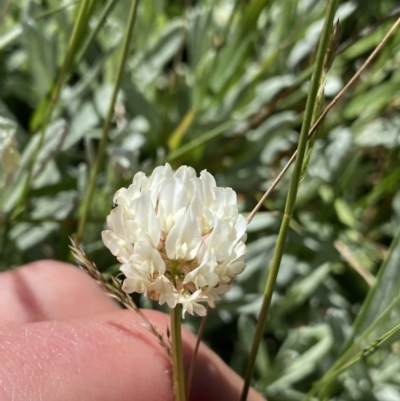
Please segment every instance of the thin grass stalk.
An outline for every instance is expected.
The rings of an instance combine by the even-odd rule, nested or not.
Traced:
[[[356,81],[370,64],[379,52],[385,45],[394,32],[397,30],[400,25],[400,17],[393,25],[378,45],[362,65],[359,69],[342,89],[329,104],[313,126],[312,126],[308,135],[309,138],[315,134],[329,112]],[[296,158],[298,151],[297,149],[289,160],[262,197],[247,218],[247,222],[250,223],[259,209],[278,184]]]
[[[374,286],[371,287],[363,304],[357,316],[353,325],[352,331],[343,346],[341,356],[325,374],[320,380],[322,380],[333,372],[339,370],[345,364],[347,364],[347,360],[356,347],[357,343],[359,343],[381,323],[386,315],[390,313],[392,306],[396,305],[398,299],[395,299],[391,305],[382,312],[380,317],[376,319],[370,327],[364,331],[362,335],[354,342],[355,337],[364,320],[370,306],[373,300],[375,292],[378,287],[380,280],[386,269],[386,265],[389,263],[392,253],[399,243],[400,239],[400,228],[396,234],[392,242],[390,251],[385,260],[381,266]],[[321,391],[323,396],[326,397],[332,392],[333,384],[331,381],[330,385],[325,386]]]
[[[206,315],[202,318],[198,333],[197,334],[196,342],[192,357],[190,363],[187,376],[186,385],[186,390],[187,398],[189,399],[192,380],[194,372],[195,363],[197,356],[199,347],[204,333],[205,327],[207,321],[208,315],[210,308],[211,307],[207,306],[207,311]]]
[[[314,109],[312,120],[312,125],[314,125],[317,120],[322,113],[325,100],[325,86],[328,73],[331,67],[335,57],[337,48],[340,31],[340,26],[338,21],[337,21],[332,32],[331,36],[325,56],[324,63],[324,67],[321,75],[316,102]],[[304,179],[309,163],[311,159],[312,151],[316,140],[318,136],[318,130],[316,130],[314,135],[310,136],[308,141],[302,168],[301,176],[300,181]]]
[[[29,190],[33,173],[33,169],[38,156],[43,145],[46,129],[49,124],[50,123],[54,108],[57,102],[68,71],[72,63],[76,51],[80,36],[83,30],[83,26],[87,18],[87,14],[91,0],[83,0],[80,7],[70,40],[65,58],[53,89],[51,92],[49,108],[46,114],[46,117],[41,127],[38,142],[27,167],[27,173],[20,196],[17,200],[13,217],[19,213],[19,209],[25,204]]]
[[[306,396],[305,401],[307,401],[322,387],[326,386],[351,367],[361,360],[367,358],[378,350],[380,346],[400,331],[400,323],[393,328],[381,336],[376,340],[370,343],[370,344],[341,366],[313,384],[312,388]]]
[[[391,13],[381,19],[374,22],[370,25],[366,27],[359,32],[354,36],[353,35],[347,40],[340,45],[338,49],[338,54],[342,53],[357,42],[364,38],[373,33],[380,27],[388,21],[397,17],[399,17],[400,13],[400,7],[396,7],[398,8],[393,9]]]
[[[319,383],[323,381],[326,382],[326,378],[330,376],[333,372],[338,371],[341,367],[345,365],[357,354],[356,349],[374,330],[387,319],[394,307],[398,307],[400,303],[400,296],[398,296],[373,323],[357,340],[357,341],[350,346],[327,372],[319,379],[317,383]],[[307,395],[307,397],[312,396],[314,389],[314,385]],[[330,389],[330,384],[332,384],[332,380],[329,384],[324,387]],[[330,394],[326,393],[323,393],[327,396]]]
[[[229,121],[224,123],[220,125],[206,133],[194,139],[175,150],[169,153],[165,158],[164,162],[170,162],[201,145],[220,135],[226,131],[234,126],[238,122],[234,120]]]
[[[118,1],[119,0],[109,0],[102,10],[102,12],[96,25],[94,29],[93,29],[85,40],[76,57],[76,63],[79,64],[93,40],[97,35],[100,30],[104,24],[109,14],[111,13]]]
[[[184,373],[183,352],[182,344],[181,327],[181,321],[182,305],[178,303],[175,308],[170,308],[171,326],[171,338],[172,354],[173,376],[173,382],[175,398],[175,401],[186,401],[185,377]]]
[[[259,315],[255,333],[244,377],[244,385],[241,397],[241,401],[246,401],[253,372],[255,362],[259,345],[263,332],[276,280],[279,270],[291,218],[294,208],[301,175],[302,166],[307,143],[308,135],[310,128],[321,76],[323,69],[325,56],[328,46],[333,26],[333,22],[338,0],[329,0],[327,5],[325,23],[322,31],[317,53],[315,66],[311,81],[310,90],[307,100],[303,122],[298,145],[298,153],[295,164],[290,187],[287,197],[284,214],[275,249],[264,293],[262,307]]]
[[[369,291],[369,292],[360,312],[357,316],[353,329],[352,333],[345,343],[344,349],[346,349],[353,340],[356,330],[358,326],[362,321],[370,303],[375,292],[376,286]],[[372,60],[378,52],[384,45],[390,37],[400,25],[400,17],[391,28],[379,44],[371,54],[366,61]],[[393,241],[393,244],[397,243],[400,239],[400,231],[399,231]],[[382,268],[380,269],[381,275],[385,269]],[[386,264],[389,259],[389,256],[384,263]],[[378,283],[379,277],[377,281]]]
[[[183,137],[192,124],[196,116],[197,112],[195,108],[189,108],[178,125],[170,136],[168,143],[169,149],[173,151],[179,146]]]
[[[39,14],[34,17],[35,20],[39,20],[43,18],[46,18],[55,14],[63,10],[81,3],[81,1],[79,0],[63,5],[53,9]]]
[[[76,237],[78,244],[82,236],[88,213],[93,196],[96,184],[96,178],[103,160],[107,141],[116,102],[124,71],[124,67],[129,53],[129,50],[138,8],[139,0],[136,0],[132,2],[128,20],[128,25],[123,43],[123,50],[117,73],[116,81],[114,87],[107,115],[104,123],[103,130],[95,162],[91,170],[88,190],[84,199],[80,215]]]

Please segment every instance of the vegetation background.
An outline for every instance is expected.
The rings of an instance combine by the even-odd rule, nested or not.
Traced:
[[[89,258],[107,275],[118,273],[114,258],[103,245],[100,236],[116,190],[128,184],[137,170],[149,172],[156,166],[169,161],[174,168],[184,164],[215,174],[218,185],[235,188],[243,213],[250,212],[296,148],[326,2],[319,0],[208,0],[200,1],[144,0],[139,3],[131,45],[124,68],[103,157],[95,161],[121,61],[123,37],[126,31],[131,0],[66,1],[52,0],[0,0],[0,269],[5,270],[42,258],[71,261],[68,238],[76,232],[82,215],[94,165],[99,168],[81,242]],[[304,398],[318,379],[325,390],[315,393],[316,399],[398,401],[400,397],[400,266],[400,37],[399,31],[331,112],[320,129],[300,189],[269,316],[256,363],[254,386],[272,401],[296,401]],[[290,170],[249,226],[247,267],[225,299],[210,314],[204,339],[234,369],[243,375],[290,180]],[[397,0],[355,0],[340,2],[336,17],[340,19],[340,32],[336,57],[327,77],[325,91],[327,104],[353,75],[400,14]],[[82,2],[89,4],[83,19],[78,20]],[[196,331],[200,319],[195,317],[186,323]],[[138,299],[144,307],[156,307]]]

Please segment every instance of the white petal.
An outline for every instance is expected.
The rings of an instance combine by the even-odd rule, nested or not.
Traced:
[[[164,166],[160,166],[155,168],[149,179],[149,189],[151,193],[151,198],[154,205],[157,205],[157,202],[162,185],[164,181],[173,177],[173,172],[171,167],[168,163]]]
[[[192,167],[184,166],[180,166],[176,172],[174,173],[174,177],[177,178],[181,179],[183,181],[184,185],[186,185],[188,181],[192,178],[196,177],[196,173],[194,169]]]
[[[150,279],[146,273],[133,268],[129,265],[125,264],[120,267],[120,271],[122,271],[127,278],[123,281],[122,290],[127,293],[134,293],[132,292],[141,293],[146,293],[148,288],[151,283]]]
[[[144,229],[139,225],[137,221],[133,220],[127,220],[125,223],[126,240],[131,243],[133,244],[137,242],[141,239],[146,237],[146,233]]]
[[[198,256],[201,261],[206,253],[215,256],[218,261],[222,261],[228,257],[234,244],[228,239],[229,235],[229,227],[222,221],[214,217],[214,227],[211,233],[202,244]]]
[[[129,259],[130,251],[129,247],[127,246],[126,242],[117,237],[115,233],[109,230],[104,230],[106,231],[102,231],[102,239],[106,247],[110,249],[111,253],[122,263],[127,263]]]
[[[206,308],[202,305],[197,302],[199,301],[203,301],[208,298],[202,294],[200,289],[189,296],[187,294],[183,294],[179,295],[178,303],[182,304],[182,318],[184,318],[186,311],[192,315],[195,313],[200,316],[205,316],[207,312]]]
[[[149,291],[154,291],[157,295],[158,300],[159,298],[159,304],[162,305],[166,302],[170,308],[175,308],[179,295],[176,290],[172,284],[164,275],[160,275],[151,285],[149,288]]]
[[[110,214],[107,217],[107,224],[110,230],[112,230],[115,234],[115,235],[124,240],[125,240],[125,227],[124,225],[125,223],[123,211],[123,208],[119,207],[116,208],[111,210]]]
[[[225,285],[221,284],[217,287],[213,288],[206,291],[207,297],[207,302],[210,307],[214,308],[216,305],[215,306],[215,301],[221,300],[220,295],[225,294],[230,289],[230,285]]]
[[[143,193],[147,192],[148,188],[148,180],[143,172],[137,172],[134,177],[131,185],[127,188],[122,188],[118,190],[114,198],[114,202],[118,205],[123,205],[127,207],[136,199]]]
[[[152,268],[153,270],[151,274],[157,273],[164,274],[165,270],[165,264],[160,254],[157,250],[153,248],[149,242],[145,240],[141,240],[135,244],[134,248],[134,252],[129,260],[132,265],[139,267],[143,269],[147,268]]]
[[[203,189],[205,200],[205,205],[208,209],[212,202],[215,198],[215,193],[216,183],[214,177],[209,173],[205,170],[204,170],[200,173],[200,177],[202,181],[203,185]]]
[[[187,284],[191,282],[195,284],[196,288],[210,287],[214,287],[218,284],[219,280],[219,276],[215,273],[215,269],[217,265],[216,261],[211,258],[205,261],[203,259],[203,264],[197,268],[186,274],[183,284]]]
[[[201,234],[199,226],[196,221],[190,208],[188,209],[184,215],[178,220],[169,233],[165,241],[165,245],[168,258],[172,260],[180,259],[189,260],[194,259],[201,244]]]
[[[135,222],[144,229],[148,236],[150,241],[154,248],[157,248],[159,243],[161,232],[161,228],[154,209],[154,206],[151,200],[150,193],[146,193],[139,198],[136,204],[135,216],[136,216]]]
[[[188,206],[188,201],[186,189],[183,184],[181,180],[176,178],[172,178],[164,182],[161,189],[159,197],[159,202],[162,206],[166,215],[170,215],[174,216],[179,210]]]

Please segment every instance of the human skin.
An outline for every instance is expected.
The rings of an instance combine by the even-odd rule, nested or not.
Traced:
[[[54,261],[40,261],[0,274],[0,401],[25,401],[95,401],[173,401],[171,365],[165,351],[134,312],[120,309],[118,305],[105,295],[93,280],[82,271],[71,265]],[[239,400],[243,381],[211,350],[202,344],[197,358],[191,390],[190,401]],[[159,312],[146,310],[145,314],[161,333],[166,333],[170,317]],[[187,368],[195,343],[195,336],[184,328],[183,335],[185,362]],[[264,401],[259,394],[251,389],[247,401]]]

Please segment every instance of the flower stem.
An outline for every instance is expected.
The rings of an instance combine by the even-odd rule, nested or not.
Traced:
[[[264,293],[263,301],[257,324],[252,346],[246,368],[244,385],[240,401],[246,401],[255,363],[259,345],[261,340],[271,300],[282,257],[291,218],[294,209],[306,147],[309,132],[312,120],[313,112],[318,92],[320,80],[324,65],[324,60],[332,30],[332,25],[338,0],[329,0],[327,6],[326,17],[318,48],[314,70],[311,82],[309,94],[307,100],[305,112],[297,150],[298,152],[295,164],[292,178],[286,202],[284,214],[279,233]]]
[[[182,341],[181,332],[181,321],[182,305],[177,304],[175,308],[170,308],[171,324],[172,350],[173,378],[174,393],[175,395],[175,401],[186,401],[185,378],[184,372],[183,355]]]

